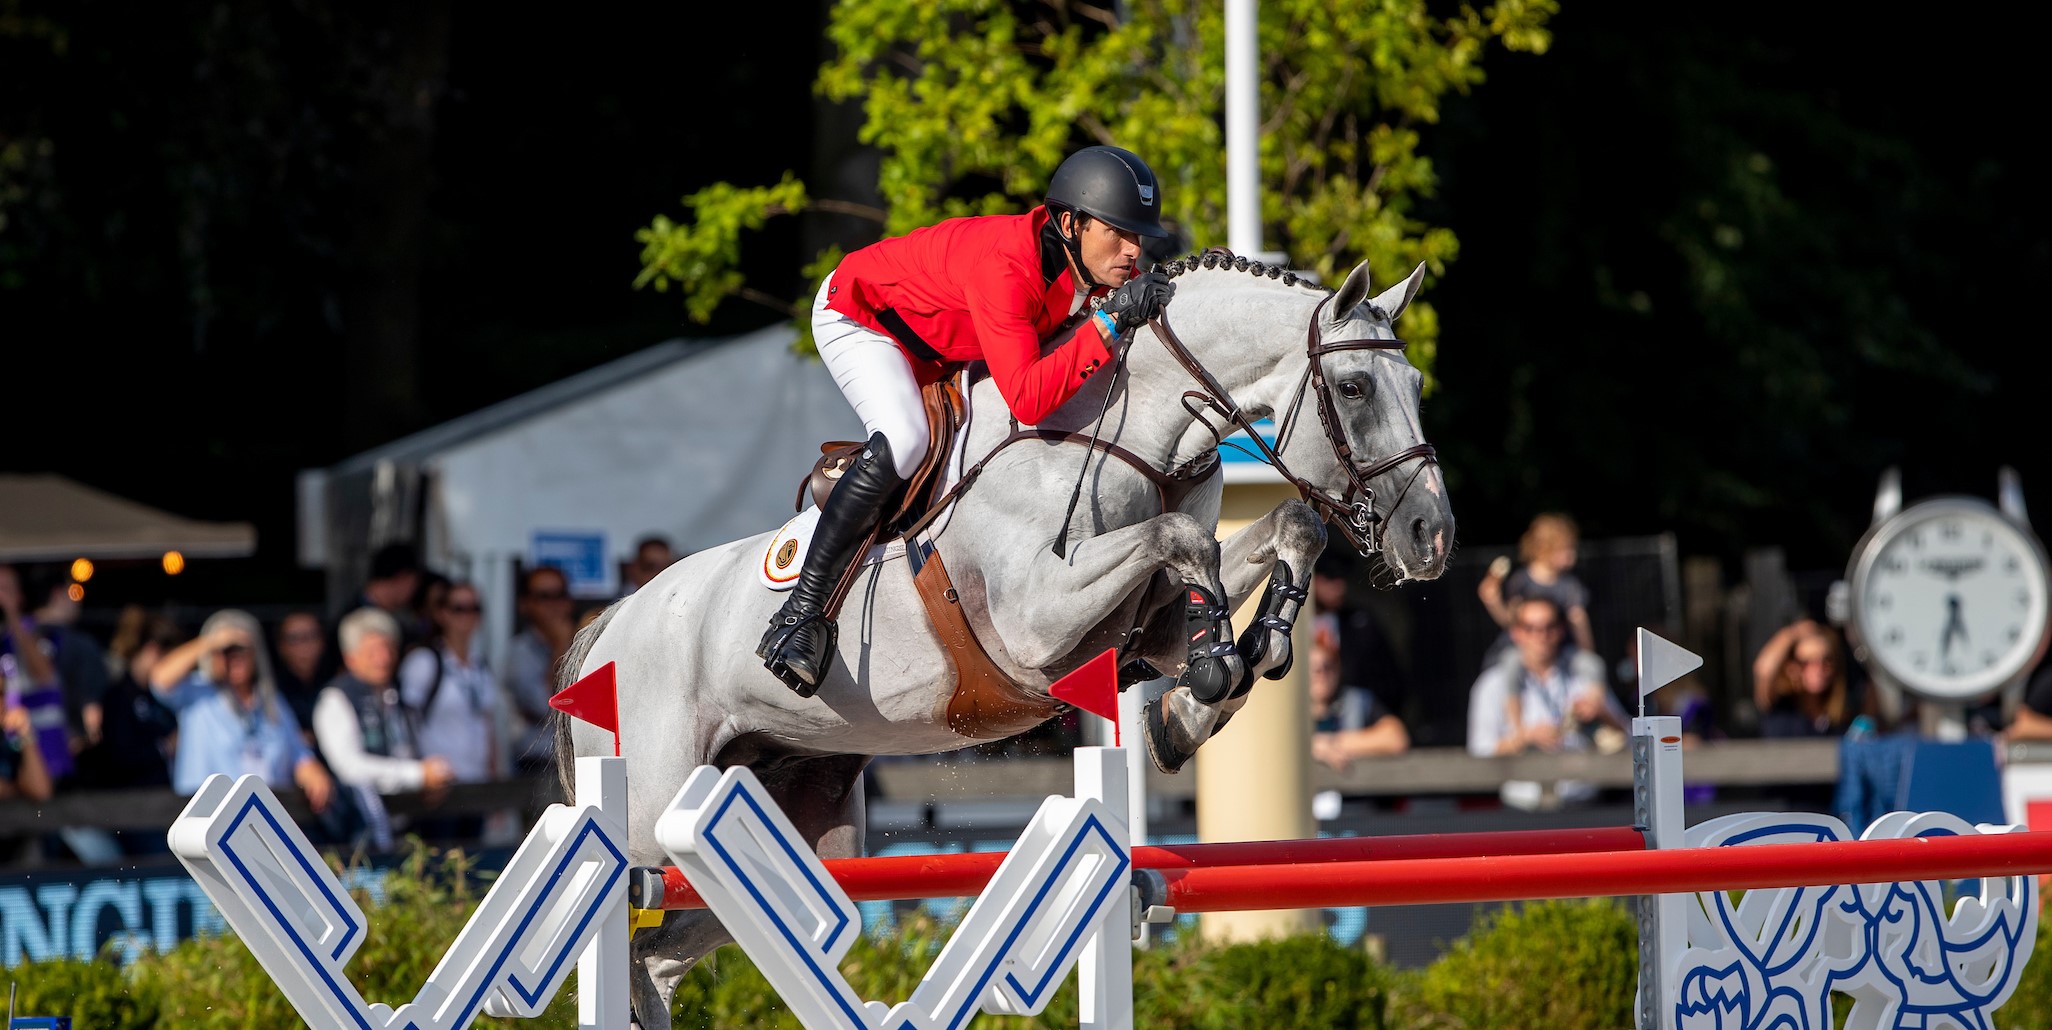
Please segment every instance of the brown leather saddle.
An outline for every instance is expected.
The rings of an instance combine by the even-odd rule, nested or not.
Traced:
[[[914,582],[930,621],[954,665],[955,687],[938,713],[955,732],[972,739],[999,739],[1027,731],[1059,713],[1062,705],[1013,682],[993,661],[968,622],[958,591],[938,553],[922,553],[914,562]],[[967,408],[962,390],[951,378],[927,386],[922,390],[930,432],[928,450],[897,503],[875,527],[856,554],[863,555],[880,540],[905,538],[909,554],[919,546],[911,537],[931,521],[936,506],[953,502],[954,496],[942,490],[946,467],[957,439],[967,426]],[[802,511],[808,497],[820,507],[866,445],[860,441],[831,441],[821,445],[821,455],[798,490],[796,507]],[[849,563],[828,602],[827,616],[836,618],[863,565],[860,557]]]
[[[950,379],[924,386],[922,393],[929,430],[930,443],[926,455],[906,486],[898,506],[882,521],[884,526],[906,523],[924,513],[935,497],[957,435],[966,422],[966,403],[960,390]],[[823,508],[830,493],[865,448],[865,441],[831,441],[820,444],[821,455],[799,489],[794,510],[803,510],[808,496],[815,505]]]

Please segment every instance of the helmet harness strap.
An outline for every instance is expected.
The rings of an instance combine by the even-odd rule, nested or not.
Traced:
[[[1055,212],[1056,234],[1070,258],[1077,276],[1086,288],[1093,291],[1104,286],[1089,271],[1083,260],[1080,247],[1080,231],[1076,226],[1082,214],[1064,205],[1049,205]],[[1060,216],[1065,213],[1070,217],[1069,229],[1063,229]]]

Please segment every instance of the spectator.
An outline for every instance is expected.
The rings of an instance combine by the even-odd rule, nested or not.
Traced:
[[[1582,653],[1594,654],[1593,629],[1587,611],[1589,596],[1586,586],[1572,571],[1578,562],[1579,530],[1570,516],[1558,513],[1543,513],[1535,517],[1520,540],[1519,550],[1523,565],[1513,572],[1508,557],[1495,560],[1478,587],[1478,595],[1501,632],[1484,656],[1483,667],[1492,666],[1515,643],[1511,634],[1514,604],[1520,599],[1536,596],[1550,598],[1566,613],[1574,644]]]
[[[10,703],[0,713],[0,800],[18,798],[34,802],[48,801],[54,794],[54,785],[43,760],[39,738],[27,709]],[[40,860],[39,835],[27,834],[18,836],[0,837],[0,860],[10,864]]]
[[[554,674],[570,644],[575,628],[566,575],[559,569],[543,565],[527,570],[518,604],[524,628],[511,643],[506,685],[521,723],[515,745],[515,768],[522,773],[539,771],[553,765],[553,747],[548,700],[555,691]]]
[[[381,547],[372,555],[368,579],[350,610],[370,606],[386,612],[398,622],[401,633],[400,644],[402,652],[424,641],[427,629],[424,625],[415,625],[413,606],[423,575],[417,552],[411,544],[391,543]],[[337,632],[330,632],[327,644],[329,652],[339,657],[342,653]]]
[[[1599,730],[1609,743],[1621,745],[1627,716],[1604,682],[1603,662],[1593,654],[1564,643],[1567,621],[1558,603],[1546,597],[1527,597],[1513,604],[1511,630],[1517,648],[1515,662],[1508,657],[1485,668],[1471,691],[1468,750],[1478,756],[1514,754],[1529,750],[1549,752],[1598,750]],[[1521,808],[1539,808],[1544,792],[1540,784],[1514,780],[1503,785],[1504,803]],[[1554,795],[1563,803],[1585,802],[1595,796],[1594,786],[1577,780],[1554,783]]]
[[[1802,618],[1778,630],[1762,648],[1754,663],[1754,698],[1759,713],[1761,734],[1767,737],[1835,736],[1844,733],[1858,713],[1851,698],[1842,641],[1836,631],[1812,619]]]
[[[338,624],[343,670],[320,692],[315,709],[315,737],[337,781],[348,789],[364,815],[369,841],[382,850],[391,848],[393,825],[383,806],[382,795],[423,790],[434,795],[453,781],[448,760],[421,751],[393,677],[399,654],[400,628],[391,613],[366,606],[344,616]]]
[[[1312,576],[1312,594],[1316,640],[1319,633],[1330,634],[1337,643],[1340,681],[1346,685],[1368,688],[1392,711],[1403,707],[1409,696],[1409,684],[1394,657],[1394,651],[1378,620],[1363,607],[1353,601],[1350,586],[1351,562],[1340,552],[1328,550],[1317,559]]]
[[[4,742],[0,742],[0,799],[19,798],[40,802],[49,800],[53,795],[53,784],[42,757],[38,734],[32,724],[28,709],[9,703],[0,717],[0,733],[4,733]]]
[[[1341,681],[1341,649],[1337,639],[1323,632],[1315,634],[1309,665],[1311,715],[1313,720],[1312,758],[1336,770],[1343,770],[1356,759],[1401,754],[1409,749],[1409,736],[1401,720],[1384,706],[1370,690]]]
[[[2013,717],[2000,736],[2003,741],[2052,740],[2052,655],[2039,663],[2029,678],[2020,704],[2016,708]]]
[[[418,583],[404,616],[394,613],[401,620],[402,635],[408,642],[401,652],[402,656],[430,642],[437,633],[437,616],[446,601],[451,584],[449,577],[430,570],[420,572]]]
[[[74,770],[64,702],[63,683],[55,660],[56,648],[38,631],[33,617],[25,612],[25,597],[17,570],[11,565],[0,565],[0,681],[4,681],[6,708],[25,708],[38,743],[42,769],[54,784],[68,777]]]
[[[151,676],[162,659],[185,640],[171,620],[133,607],[125,611],[113,641],[112,653],[120,671],[98,701],[87,706],[84,715],[89,746],[80,756],[82,785],[103,788],[170,786],[171,761],[178,727],[177,717],[150,687]]]
[[[86,705],[83,715],[87,745],[78,756],[78,772],[74,782],[84,788],[103,789],[169,787],[171,762],[177,738],[177,716],[161,702],[150,686],[150,675],[162,658],[186,639],[171,620],[132,606],[124,611],[111,647],[115,675],[97,700]],[[164,854],[169,850],[161,831],[122,828],[109,830],[83,826],[68,826],[57,833],[69,849],[83,861],[105,863],[136,856]]]
[[[400,698],[414,719],[422,752],[445,756],[455,782],[489,782],[504,774],[502,699],[499,686],[475,649],[482,611],[476,586],[461,581],[452,583],[434,617],[436,630],[429,642],[407,654],[399,667]],[[424,835],[469,839],[478,836],[482,821],[463,818],[420,827]]]
[[[89,744],[83,721],[85,706],[97,703],[109,685],[107,654],[92,635],[77,628],[81,605],[70,595],[73,586],[67,574],[52,577],[43,591],[44,603],[33,613],[32,621],[37,631],[52,645],[54,663],[63,688],[66,719],[73,753]]]
[[[290,611],[280,620],[274,640],[274,651],[278,660],[276,673],[280,694],[290,706],[309,746],[315,746],[312,732],[314,707],[321,687],[335,672],[328,667],[332,661],[318,616],[309,610]]]
[[[182,795],[195,793],[209,774],[258,775],[273,789],[299,788],[317,817],[329,814],[333,783],[326,769],[305,744],[293,713],[279,696],[266,652],[261,647],[261,626],[249,613],[227,608],[206,619],[199,636],[170,650],[151,667],[148,684],[178,717],[178,736],[171,769],[171,787]],[[323,827],[332,834],[336,826],[324,820]]]
[[[627,564],[623,578],[623,595],[632,593],[652,580],[676,560],[676,556],[667,538],[651,534],[640,539],[636,545],[634,559]]]

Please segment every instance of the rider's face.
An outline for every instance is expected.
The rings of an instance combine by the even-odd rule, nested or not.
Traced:
[[[1118,229],[1100,220],[1092,219],[1078,233],[1082,264],[1095,280],[1114,288],[1124,285],[1138,274],[1138,262],[1141,255],[1140,238],[1137,233]]]

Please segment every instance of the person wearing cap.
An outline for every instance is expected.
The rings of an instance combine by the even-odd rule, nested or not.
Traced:
[[[948,377],[969,361],[983,360],[1013,418],[1035,425],[1071,398],[1097,369],[1113,363],[1114,348],[1128,332],[1154,318],[1173,294],[1173,284],[1159,272],[1141,273],[1142,237],[1165,238],[1157,177],[1140,157],[1115,146],[1091,146],[1069,156],[1053,173],[1043,204],[1024,214],[955,218],[859,249],[845,257],[822,283],[813,308],[814,336],[820,356],[869,434],[861,457],[844,473],[821,512],[799,580],[772,621],[757,651],[767,668],[803,697],[814,693],[830,666],[836,630],[823,611],[843,569],[884,507],[923,461],[930,439],[920,388]],[[1073,332],[1046,349],[1042,341],[1091,304],[1096,308]]]

